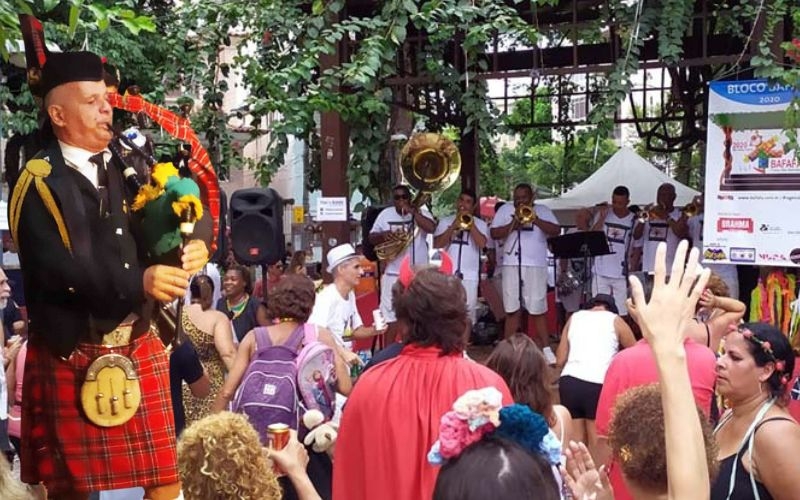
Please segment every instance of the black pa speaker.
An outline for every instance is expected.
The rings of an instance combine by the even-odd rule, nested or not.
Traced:
[[[223,264],[228,254],[228,250],[227,246],[228,242],[227,234],[228,222],[228,205],[226,192],[219,188],[220,215],[219,213],[219,229],[217,237],[217,249],[209,261],[220,264]]]
[[[270,188],[249,188],[235,191],[231,197],[230,204],[231,228],[231,242],[235,258],[239,263],[247,265],[269,265],[279,261],[285,254],[285,241],[283,231],[283,201],[276,191]]]
[[[381,206],[372,206],[366,207],[362,214],[361,220],[362,238],[362,253],[369,261],[377,262],[378,258],[375,252],[374,247],[369,241],[369,234],[377,218],[381,211],[390,205],[383,205]]]

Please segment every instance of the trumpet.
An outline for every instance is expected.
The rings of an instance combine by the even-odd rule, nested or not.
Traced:
[[[664,219],[663,213],[663,209],[658,205],[647,205],[646,207],[638,212],[636,216],[638,223],[645,223],[652,220]]]
[[[686,217],[692,217],[698,214],[699,210],[699,208],[697,204],[693,202],[691,202],[682,208],[681,211]]]
[[[456,218],[457,228],[461,231],[470,231],[474,224],[474,216],[467,212],[460,212]]]
[[[518,205],[515,210],[514,216],[521,225],[526,225],[531,223],[536,220],[537,216],[535,209],[532,205]]]

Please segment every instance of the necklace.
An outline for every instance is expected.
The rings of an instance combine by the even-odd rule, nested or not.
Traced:
[[[276,325],[286,323],[298,323],[298,319],[291,317],[280,317],[273,320],[273,324]]]
[[[228,309],[233,315],[232,319],[236,319],[242,314],[246,307],[249,298],[248,294],[244,294],[243,298],[236,304],[232,305],[228,299],[226,299],[226,304]]]

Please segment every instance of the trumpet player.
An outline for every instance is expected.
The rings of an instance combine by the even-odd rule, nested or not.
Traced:
[[[666,261],[667,269],[671,269],[677,247],[680,240],[688,237],[687,216],[679,209],[674,206],[676,195],[675,185],[669,183],[663,183],[658,187],[656,205],[648,209],[645,209],[646,217],[643,215],[638,217],[633,233],[638,245],[642,247],[642,272],[654,272],[655,253],[659,243],[665,241],[667,248]]]
[[[456,203],[457,213],[439,220],[433,241],[434,247],[444,249],[456,263],[457,274],[461,279],[466,293],[467,309],[472,325],[476,320],[476,311],[479,281],[481,252],[486,245],[489,231],[485,222],[474,214],[477,199],[475,193],[470,190],[465,190],[460,193]]]
[[[393,206],[387,207],[378,214],[369,236],[369,241],[374,245],[378,245],[402,234],[410,235],[416,233],[410,244],[401,251],[385,262],[385,266],[381,281],[380,309],[388,324],[387,339],[387,344],[393,342],[396,334],[396,318],[392,302],[392,288],[398,277],[401,261],[406,255],[410,256],[412,265],[428,264],[427,235],[435,232],[436,224],[430,212],[424,207],[418,208],[412,203],[410,188],[405,185],[397,185],[392,190]],[[419,228],[418,233],[414,228]]]
[[[628,253],[632,230],[635,222],[633,213],[628,208],[630,197],[629,189],[625,186],[619,185],[612,190],[611,205],[605,204],[586,211],[591,214],[590,231],[603,231],[606,235],[610,248],[613,253],[595,257],[594,262],[592,289],[593,295],[606,294],[613,296],[620,315],[624,316],[627,312],[625,304],[627,296],[626,275],[629,269],[628,264]]]
[[[505,204],[497,212],[491,226],[491,238],[505,240],[502,276],[503,292],[503,302],[506,315],[504,333],[507,338],[517,331],[527,331],[527,315],[523,315],[523,309],[533,316],[539,345],[543,348],[549,343],[545,313],[547,313],[547,238],[560,234],[560,227],[553,213],[548,207],[534,204],[534,190],[530,184],[522,183],[515,187],[513,195],[514,205]]]

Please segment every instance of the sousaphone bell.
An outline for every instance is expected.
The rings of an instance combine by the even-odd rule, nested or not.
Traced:
[[[445,190],[453,184],[459,176],[461,165],[461,157],[457,145],[443,135],[434,133],[417,133],[410,138],[400,152],[400,168],[405,181],[418,192],[411,204],[417,209],[429,201],[432,193]],[[415,234],[408,232],[390,233],[388,239],[375,247],[376,255],[382,260],[393,260],[403,252],[413,241]]]

